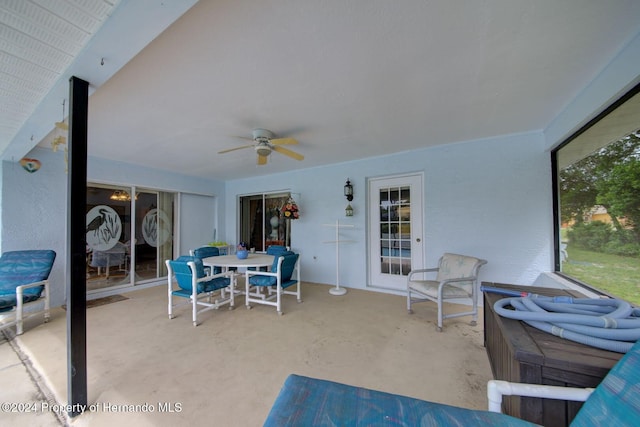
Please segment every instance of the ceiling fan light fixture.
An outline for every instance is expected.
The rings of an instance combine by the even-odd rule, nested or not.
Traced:
[[[261,156],[268,156],[271,152],[271,148],[265,143],[259,143],[255,148],[256,153]]]

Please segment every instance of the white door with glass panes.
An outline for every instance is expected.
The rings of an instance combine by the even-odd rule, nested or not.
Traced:
[[[369,231],[370,235],[369,254],[369,286],[394,290],[406,290],[406,282],[408,273],[413,269],[423,268],[423,238],[422,221],[423,217],[422,194],[423,174],[412,174],[399,176],[375,178],[369,179]]]

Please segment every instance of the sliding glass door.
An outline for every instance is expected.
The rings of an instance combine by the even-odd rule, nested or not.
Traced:
[[[259,194],[240,197],[240,239],[248,244],[250,248],[255,248],[256,251],[266,251],[266,248],[273,245],[280,245],[284,246],[291,236],[286,236],[287,230],[284,217],[282,213],[282,207],[290,197],[290,193],[273,193],[271,194]]]
[[[87,242],[87,290],[91,291],[118,286],[134,285],[164,277],[167,273],[163,260],[173,258],[173,211],[174,197],[173,193],[130,187],[123,187],[89,184],[87,192],[86,238]]]

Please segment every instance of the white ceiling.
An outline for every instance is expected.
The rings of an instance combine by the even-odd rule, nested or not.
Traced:
[[[81,51],[112,12],[118,1],[91,1],[72,3],[41,0],[1,0],[0,5],[0,94],[0,137],[2,141],[9,141],[26,121],[48,92]],[[58,121],[62,118],[62,99],[61,97]]]
[[[129,31],[140,31],[157,21],[151,12],[131,16],[130,2],[122,2],[95,37],[109,40],[100,47],[110,54],[95,52],[92,58],[78,57],[86,62],[84,79],[93,85],[89,109],[89,155],[206,177],[229,179],[275,173],[442,144],[544,129],[640,30],[640,3],[636,0],[536,0],[349,0],[308,1],[284,0],[201,0],[192,7],[186,0],[175,10],[167,11],[167,2],[149,0],[132,2],[162,10],[166,22],[148,33],[147,41],[153,40],[127,64],[125,57],[110,61],[122,49],[131,50]],[[237,136],[249,137],[253,128],[266,128],[283,137],[295,137],[301,144],[288,147],[306,156],[300,162],[273,152],[267,165],[257,167],[255,154],[250,148],[221,155],[217,152],[248,143]],[[13,159],[29,134],[45,136],[29,130],[37,124],[26,122],[12,139],[5,134],[10,112],[3,109],[1,127],[5,159]],[[56,115],[36,121],[50,129],[61,116],[61,99],[56,100]],[[106,67],[114,67],[111,79],[97,74]],[[3,91],[2,105],[16,95]],[[155,39],[156,34],[174,18],[179,18]],[[37,0],[42,3],[67,4],[64,0]],[[93,0],[75,1],[82,4],[115,2]],[[0,15],[0,30],[4,30],[6,19]],[[0,0],[0,10],[13,0]],[[0,33],[0,42],[11,45]],[[103,67],[96,58],[106,57]]]

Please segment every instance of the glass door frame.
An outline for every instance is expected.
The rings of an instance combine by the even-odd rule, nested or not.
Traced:
[[[175,235],[175,205],[177,201],[176,193],[166,190],[97,182],[92,181],[87,183],[87,282],[88,294],[100,293],[111,290],[142,285],[158,281],[167,275],[164,259],[172,258]],[[112,277],[102,275],[107,270],[94,267],[93,256],[99,252],[115,252],[110,248],[115,245],[126,246],[123,264],[115,271]],[[139,277],[138,261],[142,259],[139,250],[144,244],[153,248],[153,266],[146,271],[148,277]],[[110,236],[110,240],[102,246],[95,235],[105,234],[107,225],[110,225],[110,230],[115,230],[114,223],[119,229],[117,235]],[[110,224],[100,221],[102,215]],[[146,195],[146,202],[138,199]],[[111,266],[111,260],[106,260],[107,266]],[[94,282],[93,287],[89,286],[92,278]],[[124,276],[119,272],[124,269]],[[146,210],[138,212],[139,208]]]
[[[287,191],[277,191],[267,193],[247,194],[238,197],[239,229],[239,241],[245,242],[259,252],[264,252],[269,245],[285,245],[286,237],[285,221],[281,211],[282,207],[291,196],[291,193]],[[257,202],[259,205],[252,206],[252,202]],[[259,237],[255,236],[259,233]]]
[[[423,268],[424,264],[423,211],[423,173],[372,178],[368,179],[368,205],[369,231],[368,248],[369,282],[367,286],[405,292],[407,275],[411,269]],[[390,252],[385,255],[383,245],[382,227],[386,225],[381,220],[381,210],[380,191],[385,188],[393,188],[409,192],[408,202],[404,201],[390,205],[396,211],[406,219],[408,214],[409,221],[405,222],[401,220],[388,222],[387,226],[395,225],[399,227],[409,225],[408,236],[403,236],[403,230],[396,230],[400,233],[396,238],[386,237],[388,243],[399,243],[395,253]],[[388,262],[388,266],[397,265],[399,269],[391,271],[384,271],[383,264],[385,260],[394,262]],[[407,250],[410,251],[407,258]]]

